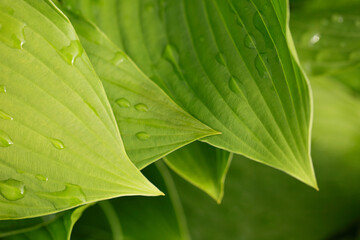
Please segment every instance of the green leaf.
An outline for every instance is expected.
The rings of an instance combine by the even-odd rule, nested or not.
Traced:
[[[49,0],[23,0],[19,1],[3,0],[0,4],[0,70],[1,74],[0,109],[0,219],[9,219],[39,216],[56,212],[94,201],[126,195],[157,195],[161,193],[143,177],[126,155],[111,108],[100,81],[90,63],[68,19]]]
[[[171,100],[160,88],[144,75],[134,63],[115,45],[101,32],[95,26],[78,16],[69,13],[67,14],[70,18],[91,61],[97,73],[102,81],[114,112],[126,150],[130,158],[135,164],[140,169],[157,160],[178,148],[200,138],[219,133],[204,125],[184,111]]]
[[[123,50],[138,64],[143,71],[183,108],[199,120],[222,134],[204,139],[207,143],[250,158],[282,170],[316,188],[316,182],[309,153],[309,144],[310,122],[312,111],[308,83],[297,62],[287,22],[288,17],[286,0],[254,0],[250,1],[222,0],[203,1],[199,0],[164,1],[154,0],[133,1],[119,0],[100,0],[96,1],[84,0],[63,0],[64,6],[75,11],[79,11],[94,22]]]
[[[77,224],[71,239],[89,239],[93,240],[112,239],[116,240],[127,239],[145,240],[158,239],[180,240],[189,239],[187,229],[178,195],[169,172],[165,165],[158,161],[155,165],[149,166],[143,170],[144,174],[166,194],[166,197],[148,198],[140,197],[120,198],[102,202],[86,211],[84,215]]]
[[[81,216],[84,210],[91,205],[86,205],[77,208],[73,210],[70,210],[58,216],[56,220],[49,223],[43,226],[27,231],[23,233],[9,236],[1,239],[6,240],[40,240],[38,239],[45,240],[70,240],[71,233],[75,223]],[[23,221],[25,220],[12,220],[15,222]],[[37,219],[32,219],[35,220]]]
[[[360,5],[359,1],[353,0],[343,4],[343,0],[335,4],[330,1],[319,1],[314,5],[314,1],[302,1],[299,7],[294,7],[291,17],[291,29],[294,35],[295,43],[296,47],[299,52],[300,59],[303,64],[306,71],[312,75],[328,74],[340,71],[346,71],[350,68],[360,64],[360,15],[359,11]]]
[[[224,194],[224,185],[225,179],[233,154],[220,149],[215,148],[205,143],[199,142],[195,142],[178,150],[164,158],[167,165],[174,171],[182,177],[208,194],[219,203],[220,203]]]

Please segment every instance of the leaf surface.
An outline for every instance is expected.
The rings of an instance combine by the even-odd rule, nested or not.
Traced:
[[[52,213],[90,202],[126,195],[156,195],[160,192],[145,179],[127,157],[111,108],[100,81],[90,63],[68,19],[49,0],[23,0],[19,1],[3,0],[0,3],[0,74],[0,219],[7,219],[33,217]]]
[[[233,154],[223,150],[215,148],[205,143],[199,142],[195,142],[184,147],[165,157],[164,160],[166,163],[172,170],[191,183],[207,193],[219,203],[220,203],[224,194],[224,184],[227,172],[231,162]]]
[[[287,0],[273,0],[229,1],[217,0],[206,1],[198,0],[165,1],[159,0],[129,1],[101,0],[97,1],[83,0],[63,0],[64,6],[80,12],[93,21],[123,50],[138,64],[143,71],[183,108],[199,120],[223,134],[209,137],[203,140],[215,146],[250,158],[282,170],[312,186],[317,187],[309,153],[309,139],[312,112],[309,87],[305,77],[298,65],[288,28]]]
[[[148,167],[143,170],[144,174],[166,194],[164,197],[149,198],[139,197],[120,198],[108,201],[102,202],[86,211],[74,230],[72,239],[89,239],[93,240],[112,239],[114,240],[127,239],[145,240],[158,239],[180,240],[189,239],[186,224],[184,219],[182,207],[170,174],[165,166],[162,162],[158,162]]]
[[[97,73],[102,81],[116,118],[126,150],[130,158],[135,164],[140,169],[157,160],[178,148],[200,138],[218,133],[203,124],[184,111],[160,88],[145,75],[140,70],[131,60],[96,27],[82,18],[74,14],[68,13],[68,14],[93,65]]]

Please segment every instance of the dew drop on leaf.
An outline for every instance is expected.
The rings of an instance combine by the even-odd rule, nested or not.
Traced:
[[[83,52],[83,49],[81,45],[79,40],[72,40],[69,45],[61,49],[60,52],[62,56],[68,64],[74,65],[75,62],[77,58],[81,56]]]
[[[126,108],[130,107],[130,103],[127,99],[123,98],[120,98],[115,101],[117,105],[121,107]]]
[[[57,139],[52,139],[50,140],[53,146],[57,149],[61,150],[65,148],[65,147],[62,141],[61,141]]]
[[[224,66],[225,66],[225,60],[222,53],[218,53],[215,58],[218,63]]]
[[[344,17],[338,14],[333,14],[331,18],[332,22],[337,23],[343,23],[344,19],[342,18]]]
[[[127,60],[127,57],[125,53],[121,52],[116,52],[114,56],[111,60],[111,64],[112,63],[117,66],[118,65],[122,63],[126,60]]]
[[[176,65],[178,64],[179,60],[179,54],[177,50],[173,45],[169,44],[168,43],[165,47],[163,54],[163,57],[170,62]]]
[[[8,16],[4,15],[0,17],[0,25],[2,26],[0,29],[0,41],[1,41],[11,48],[22,49],[23,46],[25,42],[24,27],[25,29],[26,24],[17,20],[15,20]],[[11,15],[14,13],[14,10],[10,8],[6,7],[6,9],[3,9]]]
[[[8,114],[1,110],[0,111],[0,118],[4,120],[13,120],[13,117],[12,117]]]
[[[0,130],[0,147],[8,147],[14,144],[13,143],[13,142],[9,136],[9,135],[4,132]]]
[[[0,182],[0,194],[6,199],[10,201],[15,201],[23,198],[25,194],[25,185],[23,182],[10,178],[9,179],[1,181]]]
[[[136,132],[136,137],[140,140],[146,140],[150,138],[150,135],[148,133],[144,132],[138,132],[137,134]]]
[[[259,55],[257,55],[255,59],[255,66],[257,70],[259,75],[260,75],[260,77],[264,78],[268,76],[268,74],[267,70],[264,65],[264,64]]]
[[[39,196],[48,200],[53,203],[54,207],[60,209],[64,207],[65,206],[72,206],[80,204],[86,202],[86,196],[80,186],[73,184],[67,183],[64,190],[53,192],[41,192],[35,193]]]
[[[313,45],[319,42],[320,38],[320,34],[318,33],[316,33],[310,38],[309,43],[311,45]]]
[[[146,105],[142,103],[139,103],[135,105],[135,109],[140,112],[147,112],[148,110],[148,109],[147,105]]]
[[[38,174],[35,176],[38,180],[46,182],[48,181],[48,178],[42,175]]]
[[[255,49],[255,42],[254,38],[250,35],[248,33],[244,39],[244,44],[247,48],[251,49]]]
[[[244,98],[245,100],[245,95],[242,89],[241,82],[237,79],[233,77],[231,77],[228,84],[231,91],[238,96]]]

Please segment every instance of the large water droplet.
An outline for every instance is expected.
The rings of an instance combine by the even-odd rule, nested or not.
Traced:
[[[94,112],[98,117],[99,115],[95,107],[94,107],[89,103],[90,102],[84,101],[93,112]]]
[[[316,33],[310,38],[309,43],[311,45],[313,45],[319,42],[320,38],[320,34],[318,33]]]
[[[259,77],[265,78],[269,76],[269,74],[263,62],[259,56],[258,54],[255,59],[255,66],[257,70],[259,75],[261,76]]]
[[[148,133],[144,132],[138,132],[137,134],[136,132],[136,137],[140,140],[146,140],[150,138],[150,135]]]
[[[36,193],[37,195],[50,201],[51,201],[56,208],[61,208],[65,206],[72,206],[80,204],[86,202],[86,197],[81,187],[77,185],[67,183],[64,190],[55,192],[40,192]]]
[[[343,23],[344,19],[342,15],[338,14],[333,14],[331,17],[332,22],[339,23]]]
[[[114,56],[111,60],[111,64],[112,63],[117,66],[118,65],[122,63],[129,58],[127,56],[125,53],[121,52],[116,52]]]
[[[0,93],[6,93],[6,86],[4,85],[0,85]]]
[[[46,182],[48,181],[48,178],[42,175],[38,174],[35,176],[38,180]]]
[[[148,109],[147,105],[146,105],[142,103],[139,103],[135,105],[135,109],[138,111],[143,112],[147,112],[148,110]]]
[[[169,44],[167,44],[163,52],[163,57],[170,62],[177,65],[179,61],[179,54],[177,50],[173,45]]]
[[[7,46],[18,49],[22,49],[23,46],[25,42],[24,27],[25,29],[26,24],[17,20],[12,19],[10,16],[4,15],[0,18],[0,23],[2,26],[0,30],[0,41],[4,42]],[[9,8],[8,12],[13,15],[14,10],[10,8]]]
[[[6,199],[10,201],[15,201],[23,198],[25,194],[25,185],[23,182],[10,178],[9,179],[1,181],[0,182],[0,194]]]
[[[65,148],[64,144],[61,140],[55,139],[50,139],[51,142],[53,146],[57,149],[61,150]]]
[[[8,147],[14,144],[13,143],[13,142],[9,136],[9,135],[4,132],[0,130],[0,147]]]
[[[115,101],[117,105],[121,107],[126,108],[130,107],[130,102],[125,98],[120,98]]]
[[[243,98],[245,98],[245,96],[244,92],[242,88],[243,87],[240,81],[237,79],[233,77],[231,77],[228,84],[231,91],[237,95]]]
[[[254,38],[250,35],[248,33],[244,39],[244,43],[247,48],[251,49],[255,49],[255,42]]]
[[[83,49],[80,43],[80,41],[76,40],[72,40],[69,45],[61,49],[60,52],[62,56],[66,61],[68,63],[72,65],[75,63],[76,59],[82,55],[83,51]]]
[[[12,117],[8,114],[0,110],[0,118],[6,120],[13,120],[13,117]]]
[[[226,65],[225,60],[222,53],[218,53],[215,58],[218,63],[224,66]]]

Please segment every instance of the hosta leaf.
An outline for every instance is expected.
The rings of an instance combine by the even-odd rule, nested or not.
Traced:
[[[112,239],[116,240],[125,239],[147,240],[156,239],[182,240],[189,239],[186,224],[183,215],[182,208],[176,190],[169,172],[164,164],[160,162],[150,166],[144,169],[144,174],[166,194],[165,197],[150,198],[136,197],[118,199],[102,202],[86,211],[83,216],[77,224],[71,239],[89,239],[93,240]]]
[[[302,1],[300,7],[294,7],[291,17],[291,29],[294,34],[295,44],[299,52],[299,56],[307,72],[312,75],[327,74],[340,71],[347,71],[349,67],[352,67],[360,64],[360,5],[359,1],[354,0],[343,4],[340,0],[340,6],[334,7],[334,2],[324,1],[318,1],[317,7],[314,7],[313,1]]]
[[[123,139],[126,151],[131,159],[138,168],[142,168],[154,161],[159,159],[165,155],[186,144],[200,138],[218,133],[204,125],[194,118],[185,112],[170,99],[160,88],[144,75],[134,63],[115,45],[101,32],[94,26],[80,17],[73,14],[68,14],[93,65],[97,73],[102,81],[111,104]]]
[[[219,203],[221,202],[224,192],[224,185],[225,179],[233,154],[223,150],[215,148],[205,143],[199,142],[195,142],[178,150],[164,158],[167,165],[178,174],[182,177],[208,194]]]
[[[89,202],[125,195],[156,195],[160,192],[144,178],[127,157],[111,109],[100,81],[94,71],[69,21],[52,3],[46,0],[1,0],[0,5],[0,74],[0,123],[0,219],[32,217],[56,212]]]
[[[3,238],[3,240],[70,240],[71,233],[75,223],[81,216],[83,212],[89,205],[85,205],[77,208],[73,210],[69,210],[64,213],[62,213],[53,221],[43,226],[24,232],[19,234],[13,235]],[[23,220],[15,220],[18,221],[25,221]]]
[[[249,1],[219,0],[204,1],[200,0],[144,0],[140,1],[114,0],[63,0],[63,4],[74,11],[80,11],[94,22],[122,49],[139,65],[142,70],[183,108],[208,126],[223,133],[220,135],[208,137],[204,141],[226,150],[247,156],[252,159],[282,170],[312,186],[317,187],[309,154],[309,139],[311,112],[311,103],[309,89],[305,76],[299,68],[288,29],[287,0],[253,0]]]

